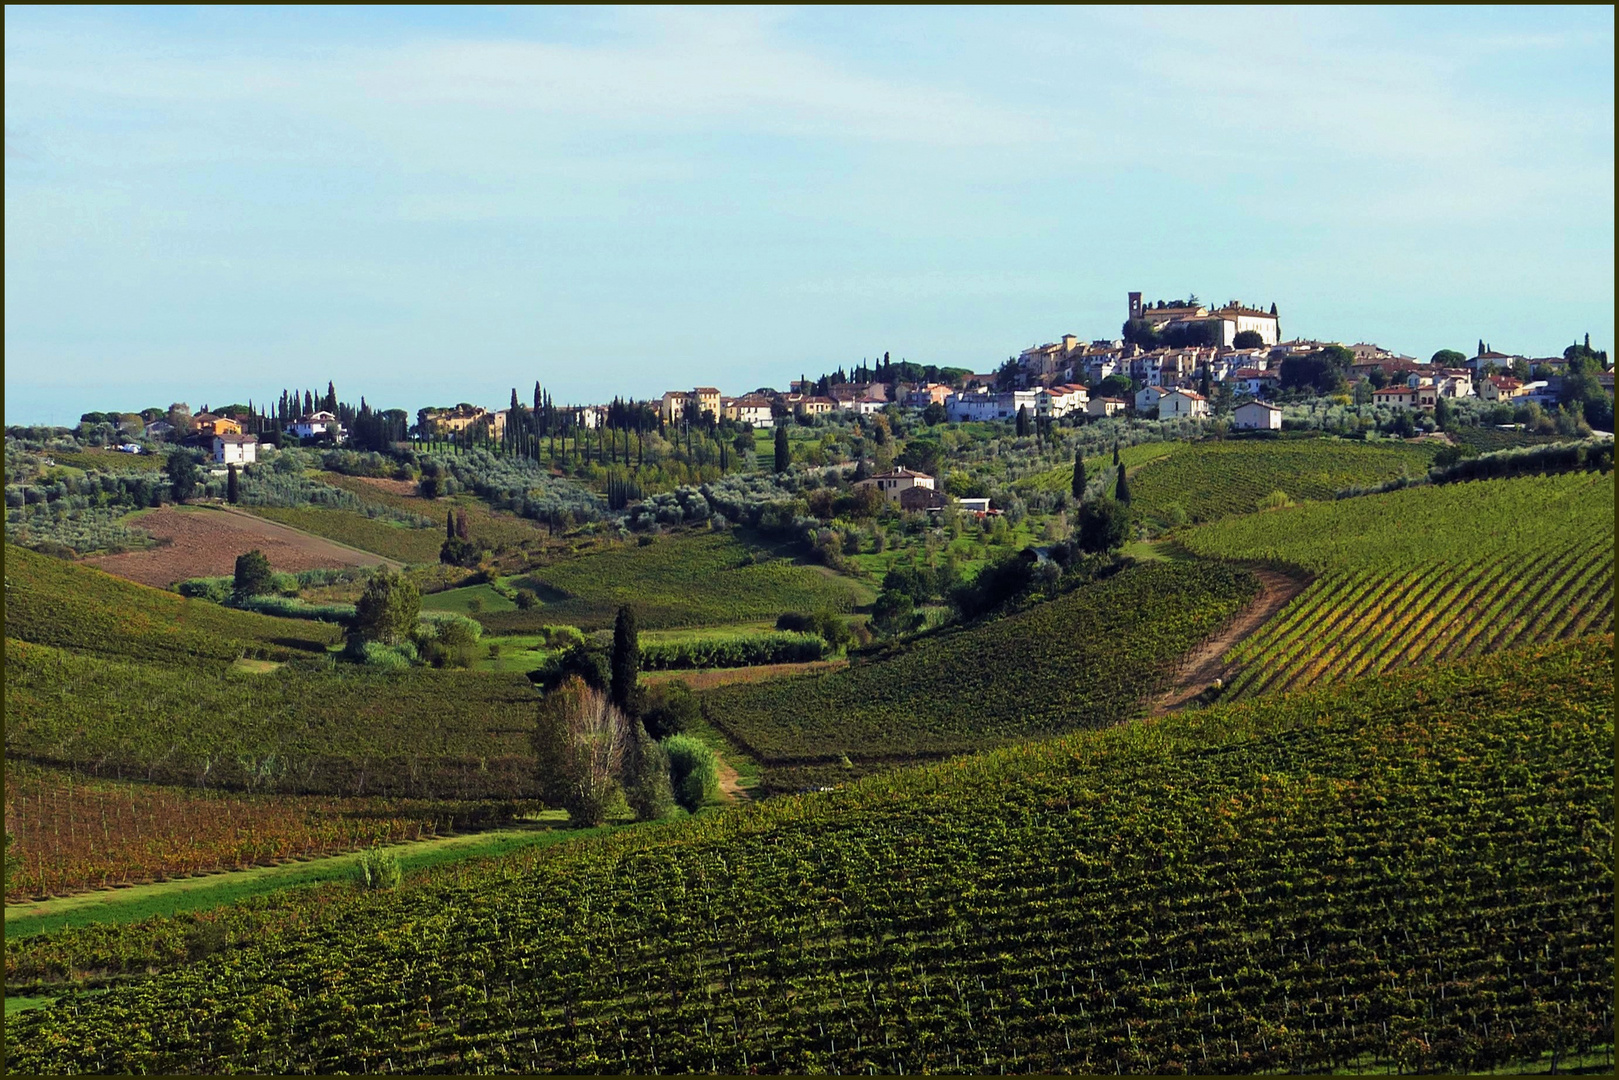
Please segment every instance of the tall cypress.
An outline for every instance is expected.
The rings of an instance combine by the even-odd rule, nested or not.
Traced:
[[[1128,504],[1131,498],[1124,467],[1120,466],[1118,472],[1115,495],[1116,500],[1122,504]]]
[[[233,463],[228,466],[227,479],[227,500],[229,504],[236,505],[239,500],[239,480],[237,466]]]
[[[611,660],[611,683],[610,692],[613,703],[623,712],[632,719],[636,716],[635,701],[639,669],[639,655],[638,632],[635,615],[629,606],[620,606],[615,622],[613,650]]]
[[[775,472],[782,473],[788,471],[790,464],[790,452],[786,429],[778,423],[775,433],[774,453],[775,457]]]
[[[1084,464],[1082,448],[1076,448],[1071,489],[1072,495],[1076,503],[1083,500],[1087,484],[1087,478]]]
[[[446,536],[447,539],[456,539],[456,527],[454,509],[447,509]]]

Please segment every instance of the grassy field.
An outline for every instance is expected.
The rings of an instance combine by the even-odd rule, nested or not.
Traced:
[[[1240,609],[1258,588],[1251,575],[1216,565],[1163,562],[1134,567],[1013,616],[924,637],[885,658],[863,660],[835,673],[714,690],[703,695],[705,717],[762,762],[786,775],[790,766],[827,766],[848,759],[893,759],[967,752],[1015,740],[1110,724],[1132,715],[1144,699],[1173,674],[1175,660]]]
[[[470,615],[486,612],[493,613],[516,611],[518,607],[513,601],[500,594],[487,584],[482,584],[451,589],[423,596],[421,602],[423,610],[452,612],[457,614]]]
[[[744,541],[732,533],[701,532],[658,537],[647,547],[632,543],[586,554],[538,569],[510,584],[536,589],[543,602],[531,611],[480,616],[480,620],[493,633],[518,633],[543,623],[569,623],[588,629],[610,626],[620,605],[634,605],[642,626],[648,629],[726,625],[772,619],[784,611],[849,610],[872,599],[871,589],[859,583]]]
[[[1229,654],[1242,668],[1227,693],[1246,695],[1333,681],[1610,629],[1612,624],[1614,505],[1613,474],[1580,473],[1425,486],[1229,519],[1183,533],[1181,543],[1201,555],[1302,567],[1318,578],[1259,633]]]
[[[103,572],[6,545],[5,633],[8,638],[133,660],[140,659],[180,663],[189,658],[228,662],[250,652],[260,657],[288,658],[301,652],[321,651],[340,639],[338,627],[304,620],[283,619],[236,611],[134,583]]]
[[[1193,445],[1185,442],[1162,441],[1142,443],[1121,448],[1119,457],[1130,476],[1142,466],[1168,457]],[[1071,463],[1045,472],[1037,473],[1018,480],[1012,487],[1051,491],[1071,491],[1073,471]],[[1112,454],[1108,453],[1086,458],[1086,468],[1089,477],[1094,477],[1103,471],[1112,469]]]
[[[1330,500],[1339,489],[1373,486],[1403,475],[1425,476],[1439,445],[1431,442],[1416,443],[1366,442],[1322,438],[1297,440],[1205,441],[1188,445],[1130,475],[1133,513],[1160,526],[1172,524],[1177,517],[1195,523],[1255,512],[1261,500],[1278,489],[1294,500]]]
[[[318,475],[322,481],[354,493],[367,501],[425,516],[442,524],[449,512],[460,510],[466,512],[470,538],[495,549],[518,549],[535,548],[550,544],[549,533],[545,526],[509,513],[492,510],[487,503],[473,495],[465,494],[431,500],[420,498],[409,485],[349,476],[324,471]],[[445,536],[441,526],[438,536],[440,544]]]
[[[384,519],[369,518],[353,510],[312,507],[244,507],[255,515],[340,543],[405,563],[437,563],[444,536],[443,528],[414,528]]]
[[[58,465],[86,471],[95,470],[111,473],[155,473],[163,470],[167,455],[133,454],[93,447],[86,447],[76,451],[52,450],[49,455]]]
[[[392,895],[333,898],[319,916],[207,962],[65,1005],[14,1014],[7,1026],[8,1068],[22,1072],[412,1072],[496,1069],[523,1072],[1199,1072],[1480,1071],[1539,1060],[1554,1046],[1568,1059],[1601,1053],[1613,1044],[1613,875],[1606,852],[1612,817],[1612,637],[1165,717],[876,777],[830,794],[784,799],[507,858]]]

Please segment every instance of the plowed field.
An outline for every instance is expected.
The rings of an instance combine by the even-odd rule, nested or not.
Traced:
[[[139,527],[165,543],[154,549],[91,558],[84,561],[116,575],[153,587],[166,588],[183,579],[233,574],[236,557],[256,548],[264,552],[275,570],[288,572],[320,568],[378,564],[392,561],[246,514],[217,509],[164,507],[136,520]]]

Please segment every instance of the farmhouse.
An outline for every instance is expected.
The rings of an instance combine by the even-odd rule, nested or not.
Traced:
[[[1264,402],[1254,401],[1237,407],[1234,411],[1234,428],[1246,430],[1279,430],[1282,426],[1282,412],[1280,408]]]
[[[230,417],[204,412],[193,417],[197,433],[206,436],[232,434],[242,434],[242,425]]]
[[[1138,412],[1144,412],[1157,407],[1164,393],[1161,387],[1150,384],[1135,394],[1135,407]]]
[[[1123,399],[1108,397],[1094,397],[1089,400],[1085,410],[1087,415],[1093,417],[1110,417],[1125,411],[1128,403]]]
[[[213,435],[212,442],[212,460],[217,464],[252,464],[257,462],[257,436],[236,434]]]
[[[303,416],[287,427],[288,432],[302,439],[310,438],[329,432],[340,438],[344,431],[333,413],[321,410]]]
[[[1186,390],[1174,390],[1162,395],[1158,403],[1160,419],[1174,419],[1207,417],[1209,413],[1209,404],[1206,398],[1197,392]]]
[[[1387,405],[1399,408],[1415,408],[1417,404],[1417,392],[1409,387],[1397,386],[1372,391],[1374,404]]]
[[[165,420],[155,420],[145,425],[144,434],[150,438],[163,438],[176,430],[174,426]]]
[[[726,418],[760,427],[771,427],[774,423],[772,404],[769,398],[758,395],[747,395],[734,399],[725,399],[722,409]]]
[[[927,474],[903,468],[879,474],[856,483],[855,487],[874,486],[889,499],[903,503],[902,493],[915,488],[931,490],[935,489],[935,478]]]

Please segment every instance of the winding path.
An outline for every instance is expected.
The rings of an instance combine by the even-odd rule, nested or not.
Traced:
[[[1222,661],[1227,652],[1258,630],[1310,583],[1309,578],[1269,569],[1254,569],[1261,583],[1261,592],[1225,628],[1196,647],[1183,661],[1172,685],[1152,699],[1148,711],[1149,716],[1159,716],[1184,708],[1217,679],[1228,679],[1235,667]]]

